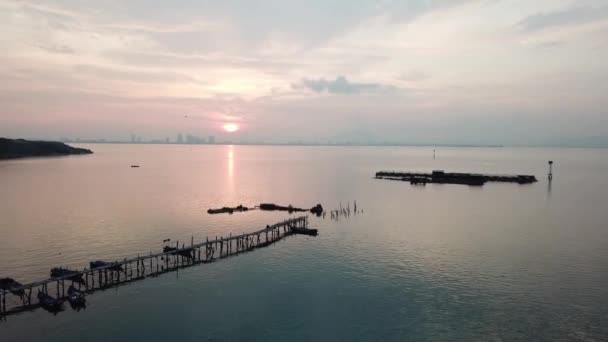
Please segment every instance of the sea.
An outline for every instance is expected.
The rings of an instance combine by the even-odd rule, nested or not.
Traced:
[[[608,341],[608,149],[532,148],[181,145],[90,144],[92,155],[0,161],[0,277],[11,277],[23,283],[49,278],[49,269],[58,266],[82,269],[92,260],[117,260],[162,250],[164,239],[187,242],[251,232],[301,213],[251,211],[242,213],[209,215],[208,208],[269,203],[309,208],[319,203],[328,211],[349,207],[352,214],[335,219],[309,215],[309,226],[319,230],[319,236],[290,236],[271,246],[212,263],[196,266],[88,295],[86,310],[67,309],[54,315],[41,309],[1,318],[0,341],[501,341]],[[539,181],[533,184],[490,183],[480,186],[439,184],[411,185],[407,182],[373,179],[379,170],[468,172],[535,175]],[[547,178],[549,160],[554,161],[552,182]]]

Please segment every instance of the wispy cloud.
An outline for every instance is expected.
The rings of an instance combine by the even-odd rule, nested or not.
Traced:
[[[298,83],[292,84],[293,89],[299,90],[300,89],[304,89],[312,91],[316,93],[345,94],[374,93],[390,91],[396,89],[394,86],[377,83],[367,83],[351,82],[344,76],[337,76],[335,80],[328,80],[324,78],[314,79],[309,79],[305,78]]]
[[[102,26],[110,30],[128,31],[132,31],[148,33],[182,33],[205,32],[216,31],[221,29],[222,25],[218,23],[198,21],[186,24],[168,25],[164,25],[141,23],[115,23]]]
[[[410,71],[402,73],[398,78],[400,80],[408,82],[420,82],[426,80],[430,78],[430,75],[427,74],[423,72],[414,70],[415,71]]]
[[[578,25],[585,24],[602,20],[608,20],[608,6],[599,7],[585,6],[578,6],[557,11],[536,13],[528,16],[519,22],[518,25],[521,29],[527,32],[533,32],[555,27],[570,25]]]

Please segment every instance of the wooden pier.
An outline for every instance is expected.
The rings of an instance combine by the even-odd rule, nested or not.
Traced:
[[[113,262],[105,266],[96,268],[86,268],[74,274],[49,279],[24,285],[21,287],[8,290],[0,290],[0,317],[35,309],[41,307],[36,297],[39,291],[61,300],[67,299],[67,289],[72,285],[83,292],[88,293],[126,284],[134,281],[156,276],[183,268],[215,261],[270,245],[289,235],[297,234],[316,235],[317,230],[308,228],[308,216],[302,216],[277,223],[255,232],[233,236],[223,237],[207,238],[204,242],[194,243],[193,238],[189,245],[183,244],[180,247],[179,242],[162,252]],[[18,295],[13,293],[23,293]]]

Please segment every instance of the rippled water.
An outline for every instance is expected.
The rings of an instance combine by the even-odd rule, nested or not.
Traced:
[[[313,217],[310,224],[321,231],[318,237],[293,236],[270,247],[208,265],[203,265],[88,296],[88,309],[77,313],[69,309],[54,316],[40,310],[10,317],[0,324],[0,341],[46,340],[53,341],[209,340],[218,341],[256,340],[333,341],[404,340],[608,340],[608,291],[608,150],[576,149],[439,148],[435,160],[431,148],[355,147],[288,147],[136,145],[91,145],[95,155],[58,158],[42,158],[0,162],[0,276],[10,276],[24,282],[46,278],[52,266],[84,267],[90,260],[119,258],[160,250],[164,238],[182,241],[255,230],[289,216],[285,213],[252,212],[230,215],[207,215],[207,208],[269,202],[309,207],[319,202],[328,210],[356,200],[363,213],[337,222]],[[407,183],[373,180],[373,174],[381,169],[465,171],[536,174],[540,181],[534,185],[488,184],[480,188],[457,185],[411,186]],[[555,160],[555,178],[550,186],[546,180],[548,159]]]

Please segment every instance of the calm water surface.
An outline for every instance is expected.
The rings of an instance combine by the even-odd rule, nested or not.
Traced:
[[[122,258],[161,249],[163,239],[186,241],[255,230],[290,216],[285,213],[252,212],[230,215],[207,215],[207,208],[266,202],[308,207],[320,202],[327,210],[356,200],[365,213],[338,221],[311,217],[311,225],[321,230],[319,237],[290,237],[268,248],[207,265],[199,266],[88,296],[88,309],[77,313],[68,308],[56,316],[41,310],[12,316],[0,324],[0,341],[131,341],[135,340],[230,341],[321,341],[481,340],[604,341],[608,339],[608,155],[607,149],[440,148],[434,160],[431,148],[375,147],[292,147],[129,145],[89,145],[95,155],[0,161],[0,276],[10,276],[24,282],[44,279],[52,266],[84,267],[90,260]],[[535,174],[541,180],[534,185],[488,184],[481,188],[458,185],[411,186],[407,183],[373,180],[373,174],[381,169],[466,171]],[[548,159],[555,159],[555,178],[550,186],[546,180]]]

